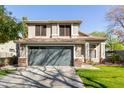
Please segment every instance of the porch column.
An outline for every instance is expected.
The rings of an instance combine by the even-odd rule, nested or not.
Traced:
[[[89,53],[89,42],[86,42],[85,45],[85,62],[89,61],[90,58]]]
[[[101,43],[97,43],[96,46],[96,56],[95,60],[96,58],[95,63],[99,63],[100,62],[101,52]]]
[[[19,54],[18,62],[18,66],[24,67],[28,66],[27,57],[27,46],[22,44],[20,44],[19,49],[20,53]]]
[[[105,58],[105,42],[101,42],[101,56],[100,60],[101,58],[101,62],[103,62]]]

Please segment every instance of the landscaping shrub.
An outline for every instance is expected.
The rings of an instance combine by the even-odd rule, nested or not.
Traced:
[[[0,67],[1,67],[8,65],[14,65],[15,64],[17,60],[16,57],[2,57],[4,58],[0,58]]]
[[[112,54],[112,63],[119,63],[121,60],[121,58],[119,54]]]

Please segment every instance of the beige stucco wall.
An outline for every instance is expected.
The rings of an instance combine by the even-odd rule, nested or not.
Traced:
[[[79,33],[79,27],[80,29],[79,24],[71,24],[71,29],[72,33],[71,31],[71,37],[74,38],[78,36],[79,35],[78,31]],[[65,37],[60,37],[59,34],[59,24],[53,24],[52,27],[52,37],[54,38],[55,37],[59,38],[63,38]]]
[[[101,58],[104,59],[105,59],[105,42],[101,42]]]
[[[52,31],[51,35],[52,33],[52,38],[55,38],[59,36],[59,33],[57,24],[52,24]]]
[[[74,59],[81,59],[82,61],[83,63],[84,61],[84,54],[85,56],[84,52],[85,50],[81,48],[84,48],[84,45],[76,45],[74,46],[75,52],[74,51],[75,55],[74,53]]]
[[[47,37],[51,37],[51,31],[52,33],[51,25],[47,25],[46,31],[48,31],[46,33]]]
[[[74,38],[78,36],[79,35],[78,31],[79,33],[79,27],[80,29],[79,24],[72,24],[71,27],[72,31],[71,35],[73,39]]]
[[[60,36],[59,35],[59,24],[50,24],[52,25],[47,25],[46,32],[47,30],[46,35],[47,38],[53,37],[51,38],[65,38]],[[78,35],[79,29],[79,24],[71,24],[71,28],[72,32],[71,33],[71,37],[74,38],[78,36],[79,34]],[[28,38],[39,38],[39,36],[35,36],[35,26],[33,25],[29,25],[28,28]]]
[[[35,26],[28,26],[28,38],[39,38],[39,36],[35,36]],[[51,26],[49,25],[47,25],[46,32],[47,30],[46,34],[46,38],[47,36],[49,38],[51,35]]]
[[[25,45],[18,45],[21,46],[19,48],[20,52],[19,50],[18,62],[18,66],[23,67],[29,66],[28,65],[28,47]]]
[[[89,53],[89,49],[90,45],[89,44],[91,43],[87,42],[85,44],[85,58],[88,62],[90,58]]]
[[[81,57],[81,52],[82,48],[81,50],[82,46],[80,45],[75,45],[75,57]]]
[[[27,51],[26,47],[27,49],[26,45],[20,45],[19,50],[20,48],[20,50],[19,54],[20,52],[19,57],[22,58],[26,58],[28,56],[26,54],[29,52]]]
[[[35,26],[28,26],[28,38],[34,38],[35,36]]]
[[[0,44],[0,57],[10,57],[16,55],[16,43],[15,43],[12,41],[2,44]],[[10,49],[13,49],[14,51],[15,52],[11,52]]]

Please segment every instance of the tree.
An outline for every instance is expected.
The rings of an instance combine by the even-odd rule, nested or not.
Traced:
[[[0,43],[4,43],[10,41],[11,40],[15,40],[19,38],[19,32],[23,31],[22,30],[22,23],[21,22],[17,22],[16,18],[14,17],[12,17],[12,13],[7,11],[5,7],[0,5]]]
[[[106,48],[109,48],[107,49],[112,51],[115,50],[124,50],[124,46],[120,41],[119,43],[119,39],[117,35],[116,35],[111,31],[107,31],[107,35]]]
[[[124,43],[124,6],[118,6],[116,7],[112,7],[109,11],[106,16],[107,21],[109,21],[110,22],[109,27],[109,29],[113,34],[117,36],[120,42]]]
[[[91,33],[90,34],[90,35],[95,36],[102,37],[106,37],[106,32],[103,32],[95,31]]]
[[[124,50],[124,45],[120,43],[118,38],[113,32],[109,31],[103,32],[95,31],[91,33],[90,34],[90,35],[99,37],[103,37],[107,38],[106,42],[106,46],[107,50],[112,50],[110,51],[115,50]]]
[[[106,47],[107,49],[112,51],[115,50],[124,50],[124,45],[120,42],[119,41],[118,37],[115,35],[110,31],[108,31],[107,34]]]
[[[28,36],[28,28],[26,22],[28,20],[27,17],[22,17],[22,21],[20,27],[21,25],[21,32],[20,33],[22,38],[27,38]]]

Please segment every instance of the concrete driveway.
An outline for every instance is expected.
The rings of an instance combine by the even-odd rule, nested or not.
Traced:
[[[32,67],[27,67],[26,69],[22,69],[18,68],[16,69],[18,70],[13,73],[0,79],[0,87],[13,88],[32,88],[30,87],[37,88],[55,88],[53,87],[58,88],[82,88],[83,86],[81,79],[75,74],[75,71],[73,67],[67,66],[61,66],[55,67],[51,66],[43,67],[38,66],[34,66]]]

